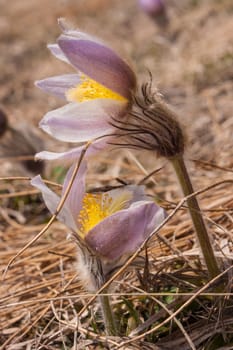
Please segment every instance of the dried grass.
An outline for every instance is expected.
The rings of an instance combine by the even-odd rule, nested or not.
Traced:
[[[82,289],[75,271],[75,248],[72,242],[66,241],[66,232],[60,223],[55,223],[49,230],[35,245],[27,249],[8,271],[0,287],[1,297],[0,303],[1,339],[3,348],[15,349],[22,348],[26,345],[40,349],[49,344],[61,344],[62,340],[68,344],[80,337],[85,339],[92,318],[89,311],[78,321],[78,311],[87,303],[91,296],[86,294]],[[177,279],[173,283],[182,289],[182,284],[186,284],[184,276],[188,274],[191,280],[198,277],[198,264],[201,264],[199,250],[196,246],[191,223],[188,217],[186,208],[182,207],[168,222],[148,246],[148,255],[150,260],[149,271],[150,278],[154,277],[158,284],[158,290],[162,290],[170,283],[166,273]],[[214,241],[215,249],[220,257],[224,256],[225,268],[230,265],[232,258],[232,229],[233,225],[232,214],[232,206],[233,200],[230,188],[232,180],[225,179],[200,190],[206,195],[202,198],[203,213],[209,221],[209,230]],[[27,214],[28,222],[19,225],[17,216],[12,218],[11,208],[13,197],[13,192],[12,196],[4,198],[4,208],[1,212],[5,227],[1,239],[1,270],[3,271],[11,258],[38,232],[43,228],[44,212],[41,204],[31,202],[32,215]],[[125,272],[117,284],[117,292],[113,297],[116,304],[120,302],[121,296],[129,290],[129,283],[136,286],[140,286],[135,274]],[[106,342],[105,337],[95,334],[91,329],[88,333],[93,341]],[[173,266],[181,261],[186,262],[186,270],[179,272]],[[188,336],[192,341],[197,339],[196,335],[197,331],[193,330]],[[31,190],[23,190],[24,195],[35,197]],[[192,296],[185,297],[188,302],[198,296],[193,292]],[[175,204],[173,199],[174,204],[163,202],[167,207],[174,208]],[[162,176],[161,171],[157,175],[156,183],[160,183],[158,175]],[[148,276],[144,280],[144,284],[149,283]],[[205,268],[201,266],[202,272],[205,277]],[[226,327],[232,319],[226,319]],[[151,295],[142,291],[142,296]],[[175,314],[171,312],[170,319],[174,318]],[[180,344],[184,343],[183,335],[180,340]],[[15,198],[21,198],[16,191]],[[23,207],[21,213],[23,217],[25,208]],[[156,184],[158,193],[161,188]],[[178,292],[176,297],[183,297]],[[132,293],[136,299],[137,294]],[[159,295],[163,296],[163,290]],[[211,328],[211,323],[207,326]],[[34,219],[37,223],[33,224]],[[154,298],[153,294],[150,298]]]
[[[111,155],[101,155],[92,162],[88,180],[90,186],[116,185],[116,177],[128,182],[139,183],[153,170],[159,170],[145,180],[148,193],[155,196],[158,202],[167,209],[170,216],[168,221],[147,245],[148,262],[126,270],[115,280],[112,298],[116,311],[120,309],[126,324],[130,324],[129,311],[124,303],[123,296],[133,305],[141,317],[141,324],[135,326],[130,338],[106,338],[101,330],[102,324],[98,311],[98,306],[94,301],[87,307],[92,297],[83,290],[75,270],[76,249],[73,243],[66,240],[66,228],[56,221],[41,238],[21,255],[8,270],[0,285],[0,348],[9,350],[22,349],[94,349],[98,348],[125,349],[202,349],[220,334],[230,343],[232,327],[232,274],[233,244],[232,240],[233,214],[232,174],[233,170],[232,144],[232,68],[228,61],[232,53],[229,26],[231,5],[229,1],[210,1],[194,6],[189,2],[172,2],[170,9],[172,21],[169,30],[165,35],[134,7],[134,1],[126,2],[126,10],[122,12],[122,3],[92,0],[87,7],[69,0],[63,7],[57,2],[51,2],[51,14],[43,3],[22,1],[11,8],[5,6],[1,34],[2,63],[5,82],[0,96],[13,124],[23,117],[35,124],[47,109],[57,106],[57,102],[44,96],[31,88],[32,81],[44,75],[53,75],[64,70],[64,65],[50,60],[44,51],[45,42],[54,39],[56,33],[51,31],[58,15],[73,17],[77,15],[81,27],[115,41],[114,46],[134,57],[141,78],[145,79],[145,66],[149,67],[154,76],[159,77],[161,90],[183,118],[182,122],[187,131],[188,147],[186,158],[198,195],[215,251],[226,273],[228,284],[223,294],[215,292],[216,285],[207,285],[207,276],[187,211],[171,169],[165,161],[157,160],[150,154],[122,150],[112,151]],[[3,273],[9,261],[43,229],[50,218],[36,191],[29,186],[30,176],[19,178],[26,173],[14,160],[2,159],[0,172],[7,180],[0,179],[0,269]],[[49,141],[41,134],[48,146],[61,149],[61,144]],[[110,30],[103,34],[100,29],[103,22]],[[40,67],[39,76],[32,75],[31,70]],[[161,322],[167,327],[167,332],[162,333]],[[16,77],[16,70],[21,64],[21,72]],[[47,166],[47,175],[51,175],[51,166]],[[114,32],[114,25],[118,27],[117,38]],[[33,20],[35,31],[29,30]],[[10,56],[13,64],[5,64]],[[13,21],[18,24],[14,28],[9,24]],[[171,296],[172,300],[169,304],[165,298]],[[24,12],[24,21],[18,21]],[[11,51],[7,46],[10,39]],[[93,22],[93,12],[97,18]],[[29,62],[33,69],[28,70]],[[32,17],[31,7],[35,13]],[[140,255],[145,256],[145,250]]]

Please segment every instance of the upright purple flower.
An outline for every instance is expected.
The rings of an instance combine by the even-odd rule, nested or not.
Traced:
[[[97,275],[101,281],[97,282],[91,278],[88,279],[89,288],[95,288],[101,285],[116,267],[122,265],[125,261],[143,242],[147,238],[154,228],[158,226],[165,217],[165,212],[145,195],[143,186],[135,186],[131,185],[118,189],[111,190],[107,192],[85,193],[85,181],[86,165],[83,163],[80,168],[72,186],[69,194],[61,211],[58,215],[58,219],[74,232],[79,246],[79,262],[82,266],[81,270],[82,276],[87,269],[92,271],[93,267],[99,264]],[[45,185],[40,176],[36,176],[32,181],[32,185],[41,190],[45,203],[50,211],[54,213],[59,202],[60,198]],[[67,174],[63,187],[63,194],[71,178],[73,170],[73,165]],[[94,263],[90,263],[91,259]]]
[[[68,142],[81,143],[97,139],[88,150],[88,153],[95,152],[105,146],[108,138],[98,139],[106,135],[110,135],[114,132],[114,128],[111,124],[111,117],[124,118],[131,103],[132,94],[136,88],[136,78],[134,73],[130,66],[111,49],[99,40],[91,36],[81,32],[64,28],[64,23],[59,21],[64,33],[58,39],[57,44],[47,45],[53,55],[59,59],[73,66],[78,72],[74,74],[69,74],[47,78],[36,82],[36,85],[43,90],[56,96],[64,99],[68,102],[65,106],[49,112],[44,116],[40,123],[40,127],[50,135],[59,140]],[[68,159],[77,158],[83,147],[79,147],[65,153],[41,152],[37,154],[37,158],[42,159]]]

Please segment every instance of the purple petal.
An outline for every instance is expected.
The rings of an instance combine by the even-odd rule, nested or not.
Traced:
[[[67,207],[68,207],[76,221],[80,210],[81,210],[82,206],[82,200],[85,194],[85,177],[87,169],[87,164],[83,161],[82,161],[75,177],[65,203]],[[67,174],[64,180],[62,195],[64,194],[72,178],[73,173],[76,165],[72,165]]]
[[[136,80],[135,75],[131,68],[112,50],[104,45],[95,41],[80,39],[76,39],[61,35],[58,41],[58,44],[63,52],[74,67],[94,80],[130,100],[132,91],[136,88]]]
[[[78,147],[77,147],[65,152],[58,153],[54,152],[43,151],[36,154],[35,157],[36,160],[48,160],[73,162],[78,160],[81,154],[85,148],[87,146],[83,145]],[[93,155],[99,152],[106,147],[110,139],[110,137],[106,137],[93,142],[88,148],[85,154],[85,158]]]
[[[47,207],[53,215],[55,213],[58,205],[61,199],[60,197],[47,187],[41,178],[39,174],[31,180],[31,185],[35,187],[41,191],[42,193],[43,199]],[[66,204],[66,202],[57,216],[58,219],[71,229],[76,231],[77,227],[73,216],[70,210]]]
[[[63,32],[63,34],[68,40],[71,39],[78,39],[89,40],[101,43],[103,44],[104,43],[100,39],[96,37],[91,35],[84,32],[78,31],[80,30],[71,29],[69,23],[66,23],[66,20],[63,18],[59,18],[58,21],[58,23],[60,27]]]
[[[85,237],[86,242],[91,249],[97,254],[108,261],[113,262],[119,259],[124,255],[128,256],[130,254],[136,251],[136,250],[144,241],[149,235],[155,227],[159,225],[165,216],[164,210],[156,205],[155,203],[147,201],[144,201],[135,203],[128,209],[120,211],[108,217],[95,226]]]
[[[48,48],[53,55],[57,58],[69,64],[69,61],[62,51],[58,45],[59,44],[51,44],[47,45]]]
[[[125,209],[129,207],[132,203],[139,201],[148,200],[148,197],[145,195],[144,190],[144,186],[128,185],[121,188],[115,189],[108,191],[108,195],[112,198],[112,203],[117,202],[119,197],[120,199],[127,191],[129,194],[129,199],[126,204],[128,204],[123,208]]]
[[[44,116],[40,123],[40,127],[46,132],[58,140],[69,142],[84,142],[105,135],[112,133],[114,129],[109,123],[112,116],[120,112],[125,104],[121,102],[108,99],[98,99],[83,102],[81,103],[70,103],[58,109],[51,111]]]
[[[65,74],[67,75],[56,76],[47,78],[43,80],[35,81],[35,85],[44,91],[60,98],[66,99],[65,93],[66,93],[68,89],[75,87],[80,83],[80,76],[77,74]]]

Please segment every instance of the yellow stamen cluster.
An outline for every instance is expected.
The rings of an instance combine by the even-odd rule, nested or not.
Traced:
[[[81,84],[79,84],[75,87],[70,89],[66,92],[66,96],[68,101],[78,102],[82,102],[95,99],[102,99],[100,98],[108,99],[112,99],[120,101],[127,101],[126,98],[100,84],[97,82],[84,75],[81,78]]]
[[[80,228],[80,234],[83,236],[103,219],[110,215],[109,210],[112,200],[107,194],[86,194],[83,199],[83,204],[82,209],[79,214],[78,221],[81,227]]]
[[[113,198],[107,193],[96,194],[92,194],[88,193],[84,196],[82,204],[82,208],[79,213],[78,219],[77,220],[79,224],[80,228],[80,235],[83,237],[96,225],[102,220],[118,211],[126,208],[129,202],[132,197],[132,193],[126,190],[119,194],[114,198]]]

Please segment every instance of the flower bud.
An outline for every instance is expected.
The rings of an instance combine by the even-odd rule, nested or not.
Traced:
[[[139,5],[143,11],[161,27],[165,28],[168,24],[168,19],[165,4],[163,0],[139,0]]]
[[[145,13],[149,14],[147,15],[154,17],[163,14],[165,10],[165,6],[163,1],[161,0],[139,0],[139,5]]]

